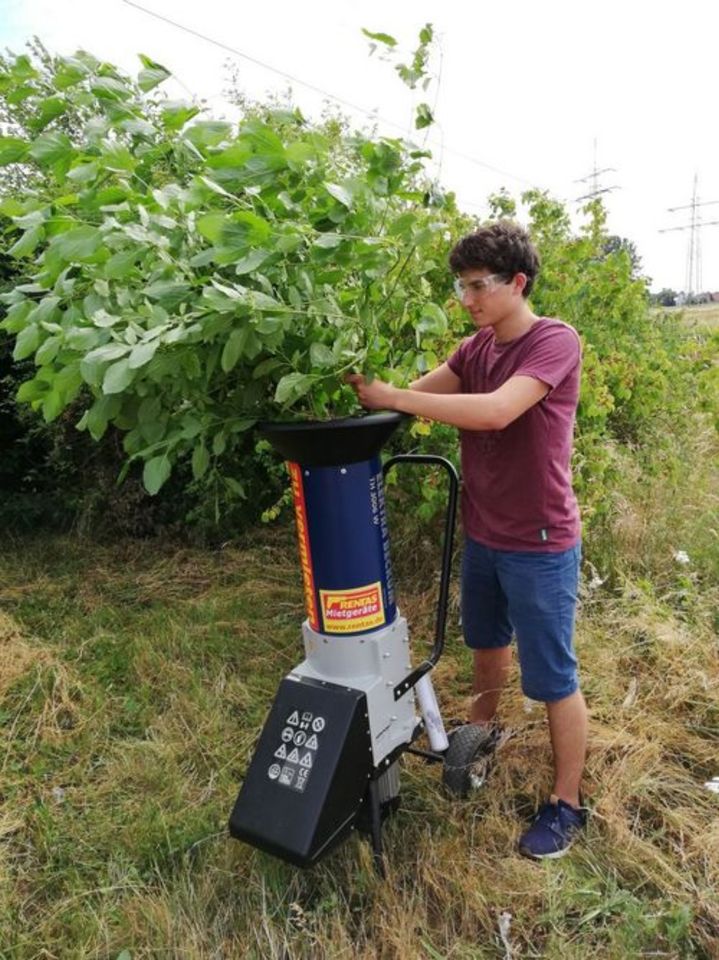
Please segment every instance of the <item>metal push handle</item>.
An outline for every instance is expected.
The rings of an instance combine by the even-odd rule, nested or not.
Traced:
[[[383,466],[383,478],[394,465],[401,463],[439,465],[447,471],[449,482],[449,491],[443,543],[439,598],[438,603],[434,645],[430,656],[402,680],[394,689],[394,699],[398,700],[437,664],[443,650],[448,607],[449,589],[459,483],[459,479],[456,469],[450,461],[441,456],[429,454],[401,454],[388,459]]]

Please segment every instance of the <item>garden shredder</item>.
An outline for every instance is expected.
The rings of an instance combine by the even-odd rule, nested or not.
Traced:
[[[447,738],[429,675],[443,650],[458,488],[457,472],[447,459],[432,455],[399,454],[380,464],[380,449],[405,416],[390,412],[323,422],[266,423],[261,431],[289,464],[307,616],[302,626],[305,659],[281,681],[230,818],[231,835],[301,867],[315,863],[355,827],[371,833],[376,865],[382,872],[381,831],[382,819],[398,805],[400,756],[407,751],[444,764],[443,782],[456,795],[481,783],[492,740],[479,726],[461,726]],[[429,656],[415,668],[411,662],[407,622],[397,609],[391,570],[383,478],[392,467],[405,464],[441,466],[449,479],[434,646]],[[413,743],[426,731],[431,749],[418,749]]]

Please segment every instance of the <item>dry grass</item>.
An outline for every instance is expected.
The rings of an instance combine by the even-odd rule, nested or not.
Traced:
[[[13,543],[0,558],[0,891],[0,956],[5,960],[154,958],[292,960],[390,960],[667,957],[717,960],[719,952],[719,798],[703,788],[704,781],[719,774],[719,654],[713,618],[719,597],[713,570],[714,467],[696,438],[694,483],[670,493],[664,479],[629,478],[617,501],[616,545],[625,560],[623,577],[599,587],[588,565],[577,639],[592,727],[585,788],[593,813],[586,835],[565,860],[539,866],[516,855],[517,836],[550,785],[551,763],[544,712],[520,696],[516,666],[501,710],[510,735],[500,749],[497,767],[482,795],[453,803],[442,792],[438,770],[411,756],[403,762],[401,808],[386,826],[388,879],[375,877],[367,842],[354,838],[311,871],[299,871],[227,838],[226,820],[278,681],[299,658],[302,593],[292,530],[269,531],[215,553],[137,542],[100,546],[60,539]],[[436,585],[436,542],[431,537],[406,550],[413,533],[408,527],[395,538],[401,607],[410,617],[416,659],[432,638]],[[447,652],[435,674],[445,717],[462,717],[466,710],[470,658],[460,642],[453,594]],[[676,562],[676,549],[689,553],[689,565]]]

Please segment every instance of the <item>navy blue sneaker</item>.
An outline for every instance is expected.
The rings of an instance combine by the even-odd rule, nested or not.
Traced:
[[[519,851],[522,855],[536,859],[558,859],[567,853],[578,833],[584,828],[587,818],[587,810],[583,807],[576,808],[553,795],[549,802],[543,805],[537,813],[533,824],[520,838]]]

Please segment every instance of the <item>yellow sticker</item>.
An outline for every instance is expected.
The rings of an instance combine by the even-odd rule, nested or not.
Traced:
[[[320,589],[320,593],[324,631],[328,633],[353,633],[371,629],[386,623],[380,581],[363,587],[346,590],[326,590]]]

